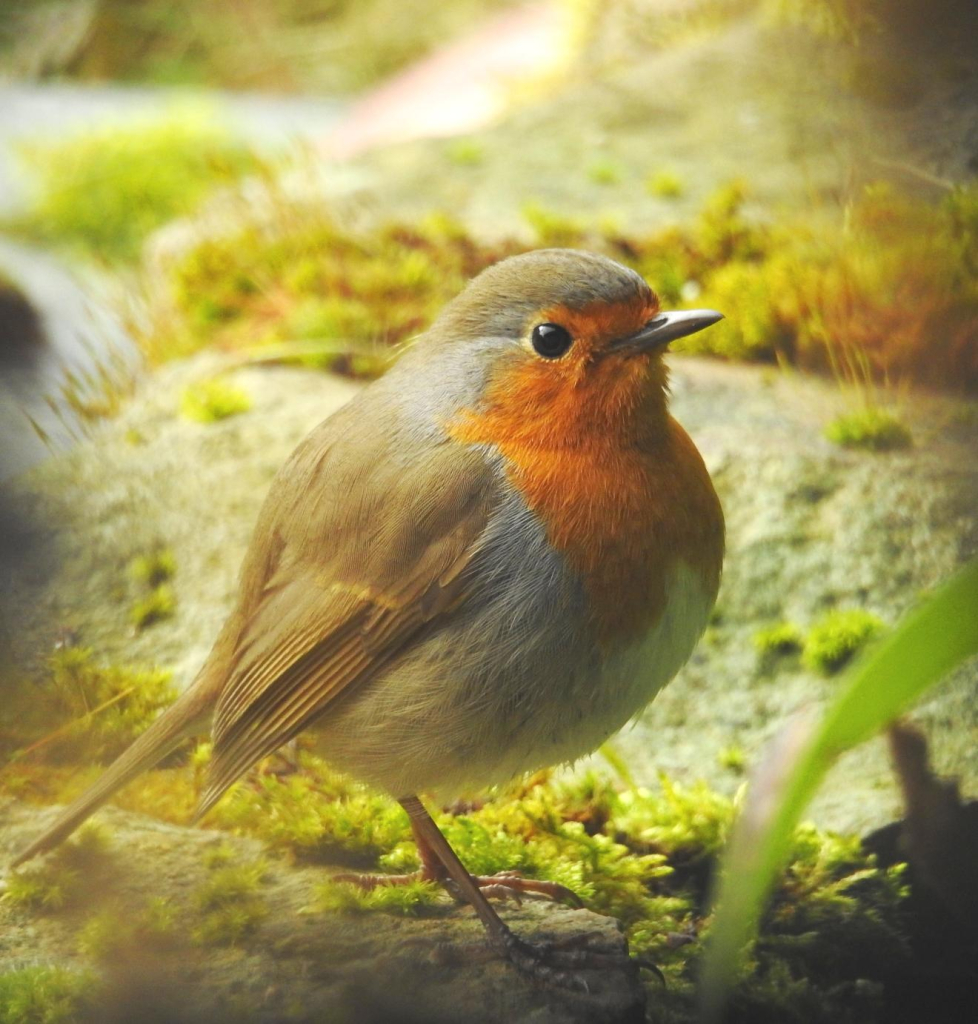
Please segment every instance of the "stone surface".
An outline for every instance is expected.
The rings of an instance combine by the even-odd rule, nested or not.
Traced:
[[[889,624],[978,549],[978,421],[975,404],[916,393],[905,397],[902,412],[916,439],[910,450],[881,454],[840,449],[823,438],[822,429],[846,402],[830,382],[769,370],[674,358],[674,411],[700,446],[720,491],[728,521],[728,551],[717,617],[686,668],[616,744],[639,782],[653,785],[660,768],[686,783],[701,777],[730,792],[743,780],[720,762],[719,751],[738,746],[750,761],[791,712],[823,703],[838,683],[813,675],[790,657],[769,668],[755,652],[751,638],[758,629],[785,617],[805,628],[829,607],[865,607]],[[221,358],[206,355],[157,373],[122,415],[76,449],[41,466],[17,482],[13,504],[49,551],[46,568],[32,560],[11,571],[4,610],[11,647],[20,666],[37,668],[66,628],[105,661],[172,666],[180,686],[192,680],[229,607],[243,550],[270,479],[298,440],[359,386],[309,371],[278,367],[245,367],[229,372],[255,399],[251,412],[214,424],[192,423],[178,416],[179,394],[187,382],[219,370]],[[871,742],[844,759],[811,810],[820,825],[861,832],[898,816],[899,802],[882,743]],[[978,793],[978,668],[972,664],[933,693],[916,713],[929,731],[936,770],[962,777],[965,796]],[[137,590],[128,572],[130,560],[159,544],[173,550],[176,561],[177,616],[135,634],[128,615]]]
[[[0,973],[42,963],[80,969],[92,964],[78,950],[78,930],[92,914],[110,909],[122,920],[143,912],[149,899],[162,897],[175,916],[175,934],[167,949],[131,948],[109,958],[98,970],[108,980],[111,999],[100,1020],[145,1020],[150,1006],[155,1019],[173,1024],[194,1021],[354,1021],[366,1024],[459,1021],[458,1007],[465,1007],[465,1020],[481,1024],[584,1024],[637,1024],[644,1019],[644,997],[637,969],[582,971],[590,992],[577,993],[536,985],[495,957],[483,955],[482,927],[472,912],[447,898],[426,917],[401,918],[378,913],[355,915],[327,914],[315,908],[314,887],[328,877],[330,868],[289,865],[271,860],[259,891],[268,913],[256,932],[232,947],[195,944],[189,936],[201,916],[193,892],[208,876],[204,855],[220,845],[233,849],[233,863],[253,863],[263,852],[258,842],[198,829],[185,829],[110,809],[102,815],[111,832],[110,877],[78,904],[54,915],[16,909],[0,899]],[[526,899],[519,909],[508,905],[500,911],[519,936],[538,943],[578,939],[594,951],[624,955],[627,945],[615,920],[589,912]],[[53,814],[0,798],[0,863]],[[446,942],[467,951],[462,962],[446,962]]]

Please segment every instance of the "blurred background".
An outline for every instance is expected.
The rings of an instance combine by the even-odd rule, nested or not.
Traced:
[[[243,550],[270,478],[302,434],[383,370],[475,272],[507,254],[554,244],[601,251],[640,270],[668,307],[715,306],[727,317],[672,356],[674,410],[703,451],[726,508],[730,552],[718,610],[693,660],[632,729],[564,779],[556,818],[625,844],[630,858],[665,856],[674,882],[597,906],[625,918],[633,948],[649,950],[670,976],[669,1019],[685,1020],[708,870],[747,766],[792,713],[830,699],[841,668],[978,548],[978,5],[967,0],[475,0],[0,0],[0,731],[2,839],[12,850],[34,828],[39,806],[68,798],[194,676],[229,607]],[[920,950],[896,929],[896,881],[861,891],[877,915],[858,948],[831,931],[853,907],[821,887],[870,876],[857,841],[901,816],[901,795],[881,741],[846,755],[811,811],[817,827],[857,838],[843,849],[814,831],[794,877],[819,909],[782,910],[782,938],[738,1004],[745,1019],[843,1020],[902,1018],[891,982]],[[978,787],[978,670],[962,669],[918,710],[935,766],[973,796]],[[207,749],[197,747],[123,799],[113,826],[128,842],[157,843],[183,872],[205,871],[191,840],[192,870],[133,810],[185,824]],[[37,926],[22,908],[0,903],[16,943],[0,953],[0,1019],[12,1004],[1,973],[42,962],[85,966],[112,945],[72,944],[90,908]],[[251,816],[234,808],[213,826],[273,843],[304,864],[338,856],[328,804],[289,819],[277,791]],[[272,963],[241,943],[258,923],[241,910],[234,983],[286,1019],[279,973],[294,951]],[[845,949],[850,968],[791,959],[816,917]],[[299,773],[342,802],[349,797],[304,755]],[[396,847],[376,836],[354,850],[372,864]],[[284,921],[295,909],[274,885],[263,898]],[[86,997],[63,978],[50,981],[76,1011]],[[134,998],[129,975],[120,985],[119,1020]],[[598,874],[580,881],[598,893],[619,892]],[[137,877],[130,886],[142,900],[154,881]],[[253,819],[289,821],[275,832]]]

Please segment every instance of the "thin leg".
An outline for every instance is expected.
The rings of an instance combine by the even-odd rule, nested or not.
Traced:
[[[412,796],[398,800],[409,816],[415,835],[419,841],[419,851],[424,862],[425,852],[435,857],[466,899],[470,903],[485,926],[491,944],[501,952],[507,952],[510,942],[515,936],[502,921],[460,860],[418,798]]]
[[[541,982],[588,991],[587,983],[574,972],[580,969],[630,966],[634,969],[643,965],[620,956],[602,954],[586,949],[573,950],[551,946],[535,948],[517,937],[501,919],[486,897],[477,880],[470,875],[418,798],[413,796],[398,800],[409,816],[421,850],[434,855],[458,890],[472,906],[485,927],[490,946],[524,973]]]
[[[335,881],[350,882],[367,890],[382,886],[396,886],[418,881],[434,882],[443,885],[457,898],[467,902],[427,838],[427,834],[409,811],[409,819],[422,866],[421,870],[410,874],[346,873],[333,875]],[[556,882],[523,878],[517,871],[503,871],[491,876],[469,876],[485,897],[520,902],[523,894],[539,895],[580,907],[584,904],[572,890]],[[441,834],[425,811],[424,815],[441,838]]]

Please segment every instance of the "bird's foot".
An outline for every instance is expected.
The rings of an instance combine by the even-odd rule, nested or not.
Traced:
[[[518,871],[503,871],[491,876],[472,876],[473,881],[487,898],[513,901],[521,905],[523,895],[543,896],[558,902],[567,902],[576,907],[583,907],[583,902],[572,890],[556,882],[523,878]],[[367,890],[383,886],[398,886],[420,881],[434,882],[441,885],[459,902],[467,902],[447,873],[425,867],[418,871],[407,874],[393,875],[374,873],[343,873],[332,876],[333,881],[351,883]]]
[[[533,944],[520,938],[506,926],[500,931],[495,930],[487,935],[487,944],[471,945],[445,944],[438,948],[436,958],[440,963],[453,965],[482,960],[496,956],[504,958],[528,979],[536,983],[586,994],[591,993],[588,981],[582,972],[597,970],[650,970],[664,983],[663,975],[656,965],[644,959],[631,957],[624,951],[595,948],[591,943],[595,940],[607,940],[607,936],[599,932],[581,934],[558,940]]]

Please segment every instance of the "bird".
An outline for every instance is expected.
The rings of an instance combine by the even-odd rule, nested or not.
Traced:
[[[43,833],[14,859],[14,867],[56,846],[120,787],[170,754],[185,738],[211,731],[213,753],[198,809],[199,820],[249,768],[307,730],[327,763],[397,799],[407,813],[423,866],[416,876],[441,882],[476,910],[491,949],[528,975],[560,982],[587,960],[586,951],[541,949],[515,935],[488,898],[527,891],[559,898],[573,894],[553,883],[513,876],[470,877],[418,795],[442,799],[583,757],[632,719],[683,666],[706,626],[719,589],[724,551],[724,514],[704,462],[689,436],[668,411],[667,345],[723,319],[714,310],[665,311],[641,275],[604,255],[556,247],[509,256],[477,274],[387,371],[311,431],[292,453],[269,487],[241,571],[236,602],[193,684]],[[350,879],[367,887],[400,882],[407,876],[362,875]]]

